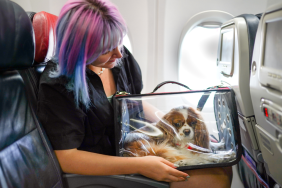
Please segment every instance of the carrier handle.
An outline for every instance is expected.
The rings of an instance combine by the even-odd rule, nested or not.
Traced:
[[[178,82],[172,81],[165,81],[157,85],[153,91],[150,93],[153,93],[159,89],[161,87],[166,84],[170,83],[179,85],[186,88],[186,89],[191,90],[188,86],[185,85]]]

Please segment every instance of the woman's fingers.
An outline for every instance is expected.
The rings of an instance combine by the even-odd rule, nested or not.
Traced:
[[[152,178],[158,181],[175,182],[179,181],[183,181],[187,179],[188,174],[184,172],[177,170],[173,163],[170,162],[160,157],[152,156],[147,156],[145,157],[141,157],[142,162],[138,163],[144,166],[140,168],[140,173],[150,178]]]
[[[163,180],[166,182],[175,182],[184,181],[186,180],[182,177],[177,177],[170,175],[168,177]]]
[[[162,158],[161,157],[162,160],[160,161],[167,165],[173,168],[175,168],[177,167],[173,164],[175,163],[172,163]]]
[[[189,176],[187,173],[174,169],[171,169],[169,173],[169,175],[171,175],[177,177],[181,177],[185,179]]]
[[[170,174],[171,175],[178,177],[182,177],[186,179],[188,177],[186,176],[190,176],[186,173],[175,169],[176,168],[174,164],[164,159],[162,159],[162,162],[167,165],[173,168],[173,169]]]
[[[167,170],[164,172],[166,172],[165,177],[165,181],[169,182],[180,181],[185,181],[189,175],[187,173],[180,171],[176,169],[175,168],[173,164],[168,161],[164,160],[165,161],[162,161],[166,167]]]

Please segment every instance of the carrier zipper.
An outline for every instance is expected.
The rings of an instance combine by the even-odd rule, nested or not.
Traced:
[[[115,95],[130,95],[130,93],[128,93],[125,91],[117,91]]]

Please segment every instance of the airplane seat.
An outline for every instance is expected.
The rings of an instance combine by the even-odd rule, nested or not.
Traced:
[[[230,87],[234,90],[236,96],[235,97],[239,120],[239,124],[243,149],[243,156],[238,166],[241,179],[245,187],[262,187],[266,185],[265,179],[267,179],[263,163],[263,159],[261,154],[260,147],[257,140],[257,135],[254,129],[256,123],[250,92],[250,77],[252,57],[256,34],[259,23],[259,15],[246,14],[242,14],[222,24],[221,29],[221,33],[219,42],[218,57],[218,73],[223,84]]]
[[[258,29],[254,49],[251,68],[250,87],[250,91],[256,122],[254,129],[257,133],[257,137],[261,150],[265,168],[268,175],[275,183],[277,183],[276,187],[282,187],[282,128],[282,55],[281,51],[282,47],[282,39],[281,35],[282,31],[282,5],[281,1],[268,1],[268,6],[265,12],[261,17],[260,23]]]
[[[57,16],[51,14],[43,11],[37,13],[33,12],[26,12],[30,19],[32,23],[35,36],[35,41],[36,45],[35,50],[35,54],[33,66],[28,69],[22,70],[19,71],[24,80],[26,80],[26,87],[28,87],[31,95],[30,99],[33,109],[37,109],[37,103],[39,87],[39,82],[40,76],[43,71],[44,70],[48,60],[53,56],[55,49],[55,27],[57,19]]]
[[[0,3],[0,58],[0,148],[0,187],[21,187],[25,188],[34,187],[48,188],[52,187],[57,188],[63,187],[59,166],[53,153],[50,145],[36,117],[33,109],[30,105],[28,88],[25,86],[25,82],[17,70],[24,70],[32,67],[34,56],[34,35],[32,25],[29,18],[23,9],[18,5],[12,1],[6,0],[1,0]]]
[[[254,122],[254,114],[251,101],[249,89],[250,71],[251,60],[256,33],[259,22],[259,20],[257,16],[249,14],[243,14],[232,19],[222,24],[221,29],[221,34],[219,39],[218,60],[218,73],[223,84],[230,87],[234,90],[236,97],[236,104],[239,118],[241,135],[242,144],[245,148],[256,161],[257,158],[257,153],[259,148],[257,143],[256,136],[253,130]]]
[[[42,11],[37,13],[36,13],[33,18],[32,24],[34,29],[35,34],[35,38],[36,44],[34,69],[39,82],[39,78],[45,67],[47,62],[51,59],[55,52],[55,43],[56,45],[55,30],[56,24],[58,17],[55,15]]]

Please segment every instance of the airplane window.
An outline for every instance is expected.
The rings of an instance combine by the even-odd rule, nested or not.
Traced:
[[[216,68],[217,64],[217,60],[218,42],[220,34],[220,27],[210,27],[196,26],[193,30],[186,34],[183,39],[180,51],[179,64],[179,81],[184,84],[188,86],[192,89],[203,89],[220,84],[220,80],[217,75],[217,70]]]
[[[129,38],[128,35],[125,35],[124,39],[123,37],[123,44],[133,55],[131,43]]]

